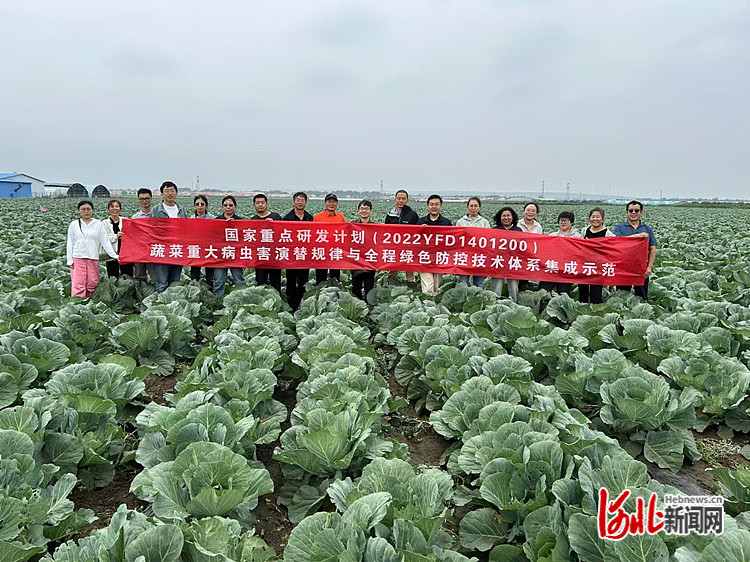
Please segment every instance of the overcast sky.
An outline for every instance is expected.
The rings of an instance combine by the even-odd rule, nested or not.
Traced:
[[[548,191],[562,191],[569,181],[573,192],[651,196],[717,196],[750,198],[750,4],[749,0],[689,1],[442,0],[126,1],[1,0],[0,9],[3,83],[0,87],[0,171],[21,171],[51,182],[103,183],[113,188],[157,186],[166,178],[188,188],[199,174],[201,186],[221,188],[379,188],[381,178],[388,193],[400,187],[416,191],[502,192],[537,190],[544,180]]]

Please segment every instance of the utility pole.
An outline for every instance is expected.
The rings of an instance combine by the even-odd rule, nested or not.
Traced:
[[[541,196],[540,198],[544,199],[545,187],[545,181],[542,181],[541,184]]]
[[[197,175],[196,178],[195,190],[198,191],[200,191],[200,182],[199,175]]]
[[[570,182],[567,182],[566,185],[566,190],[567,200],[570,201]]]

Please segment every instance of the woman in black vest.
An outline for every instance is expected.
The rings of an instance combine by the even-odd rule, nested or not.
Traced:
[[[118,255],[120,251],[122,232],[121,231],[122,226],[121,213],[121,204],[119,200],[112,199],[108,203],[109,218],[103,221],[105,231]],[[111,259],[106,262],[106,268],[108,276],[118,278],[121,274],[126,275],[133,276],[134,268],[134,264],[125,264],[121,265],[117,260]]]
[[[597,207],[590,211],[589,216],[590,225],[585,228],[582,233],[583,238],[593,238],[610,237],[615,236],[613,232],[606,228],[603,223],[605,215],[604,209]],[[578,288],[579,294],[579,301],[583,303],[589,303],[596,304],[602,302],[602,285],[595,285],[579,284]]]

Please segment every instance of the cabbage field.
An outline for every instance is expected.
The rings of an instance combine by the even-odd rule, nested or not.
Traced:
[[[230,290],[222,302],[187,276],[160,296],[129,278],[102,282],[90,300],[69,299],[70,273],[65,263],[65,231],[77,214],[75,200],[38,200],[0,200],[0,561],[359,561],[717,561],[750,560],[750,438],[750,209],[647,206],[643,220],[653,226],[660,243],[648,301],[611,289],[602,305],[581,304],[567,295],[522,290],[518,304],[446,276],[438,296],[428,298],[403,279],[389,285],[382,273],[366,304],[351,295],[346,273],[341,287],[311,287],[296,314],[271,287],[255,287],[247,269],[248,287]],[[634,512],[637,497],[675,493],[725,495],[723,535],[631,535],[617,542],[597,538],[597,491],[603,487],[614,495],[627,488],[633,492],[624,507]],[[540,219],[547,233],[555,229],[559,210],[574,210],[582,228],[590,206],[542,205]],[[623,207],[606,207],[608,226],[625,219]],[[447,203],[443,213],[454,221],[465,213],[464,205]],[[348,221],[356,217],[354,202],[341,202]],[[124,201],[123,217],[138,208],[133,198]],[[237,213],[247,216],[253,205],[240,199]],[[382,219],[388,204],[378,202],[372,217]],[[97,202],[95,217],[104,218],[105,201]],[[321,210],[322,202],[310,202],[309,211]]]

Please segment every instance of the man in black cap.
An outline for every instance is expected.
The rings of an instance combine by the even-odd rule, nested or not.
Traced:
[[[335,194],[330,193],[325,196],[325,210],[313,216],[313,222],[336,223],[342,223],[347,222],[342,214],[337,212],[338,199]],[[336,269],[316,269],[316,282],[319,284],[325,281],[330,277],[340,281],[340,270]]]

